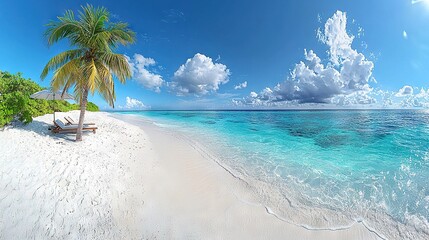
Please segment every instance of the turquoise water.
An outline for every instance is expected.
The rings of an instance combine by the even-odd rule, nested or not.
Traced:
[[[356,111],[162,111],[122,112],[122,114],[137,114],[157,122],[159,126],[168,127],[184,132],[191,138],[204,141],[204,145],[217,151],[221,161],[242,176],[250,178],[264,185],[264,189],[258,191],[265,203],[281,214],[283,209],[297,207],[307,210],[299,218],[285,212],[285,217],[295,223],[317,227],[339,223],[347,223],[344,219],[362,221],[388,238],[401,238],[428,239],[429,233],[429,112],[421,110],[417,111],[376,110]],[[274,198],[269,189],[279,193]],[[313,221],[306,219],[307,214]]]

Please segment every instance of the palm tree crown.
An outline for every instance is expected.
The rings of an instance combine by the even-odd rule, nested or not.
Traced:
[[[114,107],[115,95],[113,78],[115,77],[123,84],[132,74],[128,63],[124,55],[112,52],[120,45],[132,44],[135,40],[135,33],[129,29],[127,24],[122,22],[113,23],[109,22],[109,13],[106,8],[102,7],[95,8],[91,5],[83,6],[80,12],[77,20],[73,11],[69,10],[56,21],[51,21],[47,26],[48,28],[45,34],[47,39],[48,45],[52,45],[63,39],[68,39],[71,45],[74,49],[63,52],[50,59],[43,70],[40,78],[45,79],[49,72],[53,70],[53,77],[51,83],[54,92],[62,87],[64,92],[74,87],[74,93],[81,106],[81,119],[83,125],[83,119],[82,110],[85,112],[88,93],[94,94],[97,90],[110,106]],[[77,140],[80,140],[80,134],[78,130]]]

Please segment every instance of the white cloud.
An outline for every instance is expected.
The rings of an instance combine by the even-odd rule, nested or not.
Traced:
[[[415,95],[417,98],[429,98],[429,89],[425,91],[422,87],[419,93]]]
[[[321,59],[312,50],[304,51],[305,60],[297,63],[288,78],[283,82],[278,84],[272,89],[267,87],[255,97],[250,96],[242,101],[248,104],[254,103],[259,104],[265,103],[270,106],[275,105],[280,105],[280,102],[286,102],[298,104],[311,103],[345,103],[356,103],[369,104],[374,103],[374,100],[366,96],[372,89],[369,85],[374,65],[373,62],[369,60],[361,53],[352,48],[352,44],[354,37],[348,34],[346,29],[347,23],[346,13],[338,11],[326,21],[323,33],[319,28],[318,35],[319,40],[329,46],[329,50],[330,62],[324,65]],[[249,98],[257,98],[262,101],[255,101]]]
[[[122,106],[123,109],[136,110],[145,110],[150,109],[150,106],[147,106],[142,102],[136,99],[128,97],[126,97],[126,104],[123,108]]]
[[[341,60],[342,59],[351,57],[356,54],[356,51],[352,49],[351,45],[354,39],[354,36],[348,34],[346,29],[347,23],[347,18],[346,13],[340,12],[342,11],[338,11],[330,18],[329,18],[325,24],[324,34],[320,35],[318,39],[330,47],[329,53],[331,57],[331,62],[337,65],[340,64]]]
[[[419,93],[415,94],[414,93],[414,89],[418,91],[418,88],[414,88],[410,86],[404,86],[404,87],[400,89],[398,93],[394,95],[400,94],[399,95],[399,99],[402,99],[400,103],[400,106],[405,108],[420,107],[428,108],[429,106],[429,89],[426,90],[422,88],[420,89]]]
[[[406,85],[402,87],[395,95],[397,97],[404,97],[408,96],[413,95],[413,88],[410,86]]]
[[[395,93],[385,90],[379,90],[375,92],[375,95],[380,98],[381,102],[381,107],[390,107],[394,105],[393,102],[393,100]]]
[[[403,31],[403,35],[402,33],[404,39],[408,39],[408,35],[406,31]]]
[[[244,82],[239,84],[235,86],[234,87],[235,90],[242,89],[247,87],[247,81]]]
[[[172,91],[176,93],[179,96],[191,95],[200,96],[215,92],[219,89],[220,85],[227,83],[229,80],[230,71],[225,65],[218,63],[213,63],[211,58],[197,52],[193,58],[187,60],[185,64],[181,65],[178,70],[174,73],[173,80],[167,84]]]
[[[420,99],[412,98],[407,98],[403,100],[402,99],[400,106],[403,108],[408,108],[419,107],[423,107],[423,103],[418,100]]]
[[[134,54],[133,58],[126,56],[128,62],[132,71],[133,75],[133,79],[142,85],[146,88],[152,90],[156,92],[160,92],[160,89],[164,82],[161,75],[151,72],[148,68],[156,65],[155,59],[150,58],[146,58],[140,54]]]
[[[412,108],[429,107],[429,91],[422,88],[418,92],[419,88],[406,85],[401,88],[398,92],[378,90],[374,96],[376,97],[380,97],[383,103],[382,107],[397,108]],[[417,95],[414,93],[418,91]]]
[[[251,92],[247,97],[236,99],[238,98],[232,99],[232,103],[236,106],[243,107],[266,108],[268,107],[277,108],[290,108],[311,109],[316,107],[319,108],[335,108],[339,107],[346,108],[389,108],[393,109],[406,108],[429,108],[429,89],[418,88],[409,86],[407,86],[398,91],[379,90],[361,91],[356,91],[350,94],[340,94],[333,97],[329,103],[300,103],[296,100],[292,101],[278,101],[276,98],[275,91],[269,88],[266,88],[259,93]],[[412,93],[410,89],[413,89]]]
[[[351,94],[347,95],[339,95],[334,97],[331,102],[336,105],[341,106],[358,106],[375,104],[378,102],[377,101],[374,97],[370,96],[371,92],[365,91],[356,91]]]

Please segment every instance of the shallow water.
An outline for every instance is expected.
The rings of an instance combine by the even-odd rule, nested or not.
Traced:
[[[204,145],[216,151],[221,161],[242,176],[263,183],[264,188],[256,191],[261,194],[265,204],[282,214],[282,210],[293,207],[298,208],[302,216],[294,218],[294,214],[284,214],[286,219],[294,223],[316,228],[326,227],[332,228],[334,224],[348,224],[343,218],[354,221],[364,221],[368,226],[387,238],[403,238],[424,239],[429,237],[429,111],[369,110],[361,111],[352,111],[163,111],[121,112],[121,114],[137,114],[151,119],[161,126],[180,130],[193,139],[204,139]],[[279,196],[273,197],[274,190]]]

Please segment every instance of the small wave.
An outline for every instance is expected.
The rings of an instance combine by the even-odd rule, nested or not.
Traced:
[[[161,123],[157,122],[153,122],[153,124],[159,127],[164,128],[177,128],[181,126],[170,124]]]

